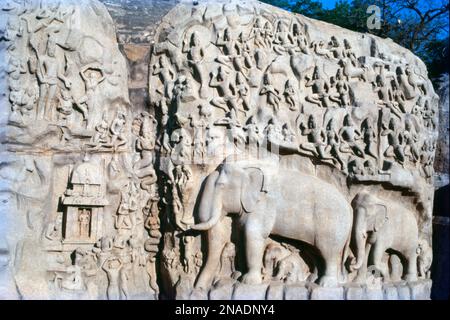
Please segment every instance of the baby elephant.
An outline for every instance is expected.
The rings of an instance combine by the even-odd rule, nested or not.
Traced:
[[[307,265],[300,256],[299,252],[300,251],[290,246],[271,243],[266,248],[264,258],[264,274],[266,279],[271,280],[279,280],[288,283],[296,283],[305,281],[311,274]]]

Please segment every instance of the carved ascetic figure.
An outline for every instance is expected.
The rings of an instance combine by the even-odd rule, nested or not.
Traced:
[[[41,56],[35,48],[38,60],[38,65],[37,74],[40,87],[37,116],[40,120],[44,118],[50,121],[51,111],[51,106],[54,101],[58,88],[59,80],[62,80],[67,88],[70,88],[71,82],[64,77],[61,64],[56,57],[56,42],[52,37],[48,37],[46,53]]]
[[[248,271],[242,278],[243,283],[257,284],[262,282],[261,268],[263,263],[264,243],[268,236],[272,234],[303,241],[316,246],[320,251],[325,263],[325,268],[319,283],[324,286],[336,286],[342,279],[343,273],[341,260],[348,245],[352,221],[352,212],[351,207],[340,192],[333,187],[313,177],[294,171],[274,172],[270,164],[259,160],[246,160],[234,162],[225,161],[219,170],[215,171],[208,176],[199,206],[199,223],[190,227],[195,230],[203,230],[207,231],[208,251],[207,260],[196,282],[196,287],[205,289],[209,287],[220,259],[220,254],[230,234],[222,220],[229,214],[237,214],[245,235],[245,253]],[[333,221],[329,224],[311,223],[318,218]],[[298,188],[291,188],[290,185],[295,182]],[[299,197],[306,199],[299,201]],[[284,221],[291,221],[287,225]]]
[[[364,270],[358,276],[364,277],[368,257],[370,252],[373,265],[380,271],[382,276],[387,280],[389,279],[389,272],[387,266],[383,261],[383,256],[386,250],[391,249],[401,253],[406,258],[407,262],[404,273],[406,281],[415,281],[417,278],[417,249],[419,244],[418,235],[418,226],[414,214],[409,210],[403,208],[401,204],[389,203],[375,196],[363,191],[356,196],[352,203],[354,210],[353,239],[354,239],[356,248],[356,259],[351,268]]]

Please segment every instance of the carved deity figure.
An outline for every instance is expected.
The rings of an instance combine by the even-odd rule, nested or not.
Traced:
[[[352,119],[351,115],[347,114],[344,119],[344,126],[339,130],[339,135],[344,143],[341,144],[340,151],[346,153],[353,153],[360,157],[364,157],[364,153],[360,146],[358,145],[357,141],[361,139],[361,134],[359,130],[355,126]]]
[[[286,102],[289,106],[289,110],[294,111],[298,110],[297,101],[297,93],[295,89],[290,80],[287,80],[285,84],[285,89],[283,94],[285,97]]]
[[[46,54],[43,55],[37,54],[38,62],[37,76],[38,78],[40,88],[37,114],[37,119],[43,119],[50,120],[51,112],[51,105],[54,101],[58,88],[59,80],[62,80],[67,88],[70,88],[71,83],[63,74],[63,69],[61,64],[56,56],[56,42],[52,37],[48,37]]]
[[[331,118],[329,121],[326,128],[326,136],[327,146],[325,150],[328,152],[336,159],[340,166],[340,169],[345,173],[347,172],[347,168],[343,158],[340,151],[340,138],[338,132],[338,130],[335,119]]]
[[[391,118],[389,122],[389,127],[381,132],[381,136],[387,136],[388,146],[384,152],[385,157],[395,157],[403,165],[405,158],[404,154],[403,141],[403,134],[398,126],[398,122],[395,118]]]
[[[79,237],[82,238],[89,238],[90,234],[90,233],[91,211],[88,209],[83,208],[79,209],[78,221]]]
[[[198,32],[194,31],[191,35],[189,41],[185,41],[183,44],[183,50],[182,48],[183,53],[187,53],[187,58],[189,65],[192,69],[194,74],[198,77],[198,80],[200,84],[200,96],[205,99],[206,95],[205,88],[206,81],[204,71],[204,66],[203,66],[205,55],[205,49],[201,43],[200,36]]]
[[[167,58],[163,55],[161,55],[158,60],[158,64],[155,64],[153,68],[153,75],[159,75],[161,81],[164,87],[162,94],[163,97],[167,97],[168,99],[172,99],[174,81],[175,77],[175,73],[169,63]]]
[[[126,113],[123,111],[119,110],[114,120],[112,121],[110,129],[111,139],[110,144],[116,148],[125,145],[127,141],[124,130],[125,129],[126,119]]]
[[[308,142],[300,144],[300,149],[311,152],[315,156],[319,157],[324,160],[329,159],[333,159],[326,156],[325,153],[325,145],[326,135],[323,129],[317,125],[315,118],[312,114],[308,117],[308,121],[306,127],[304,123],[301,123],[300,127],[302,135],[307,136]]]
[[[279,110],[280,98],[279,94],[281,93],[274,87],[271,77],[267,72],[264,76],[263,84],[263,88],[261,90],[259,94],[262,95],[266,95],[266,101],[269,106],[272,107],[276,114]]]
[[[376,149],[377,143],[377,135],[373,126],[372,120],[369,118],[367,118],[363,121],[361,131],[365,145],[365,152],[366,154],[371,156],[376,159],[378,158],[374,151],[373,152],[374,146]]]
[[[329,98],[329,91],[331,86],[328,81],[322,73],[320,68],[317,66],[315,66],[312,78],[311,80],[308,76],[305,77],[307,81],[304,87],[312,87],[312,94],[307,95],[306,98],[307,101],[317,105],[320,107],[322,106],[326,108],[331,107],[332,103]]]

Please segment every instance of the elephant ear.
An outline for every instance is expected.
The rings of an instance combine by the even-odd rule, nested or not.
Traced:
[[[261,169],[257,168],[246,168],[244,170],[245,174],[242,181],[241,192],[241,204],[246,213],[253,212],[260,197],[263,191],[264,183],[264,175]]]
[[[374,205],[375,214],[374,229],[375,232],[381,229],[385,223],[388,219],[387,212],[387,208],[385,205],[379,204],[375,204],[377,205]]]

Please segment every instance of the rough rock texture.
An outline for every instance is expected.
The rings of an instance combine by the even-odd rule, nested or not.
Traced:
[[[433,164],[437,133],[437,100],[424,65],[417,57],[394,43],[282,11],[256,1],[164,1],[106,0],[104,5],[96,0],[42,1],[4,1],[0,6],[0,129],[0,215],[0,298],[35,299],[324,299],[428,299],[430,289],[429,270],[431,262],[430,225],[433,191]]]
[[[449,99],[449,74],[445,74],[441,77],[440,81],[438,93],[440,97],[439,106],[439,135],[436,152],[435,169],[438,177],[436,187],[438,188],[449,184],[450,164],[449,165],[450,157],[449,153],[450,147],[450,129],[449,120],[450,122],[449,107],[450,102]]]

